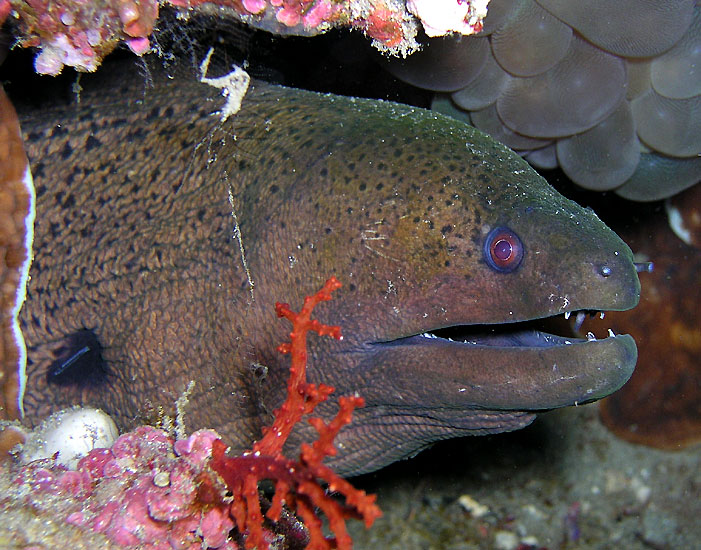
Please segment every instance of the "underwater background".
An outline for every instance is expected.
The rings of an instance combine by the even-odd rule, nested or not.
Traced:
[[[699,548],[701,544],[701,365],[701,324],[698,317],[701,284],[700,197],[694,186],[672,201],[633,202],[610,191],[585,191],[551,163],[538,171],[564,195],[590,207],[630,245],[641,261],[654,261],[655,272],[641,274],[641,305],[629,312],[607,315],[605,320],[587,319],[577,328],[583,334],[611,329],[634,335],[639,349],[639,361],[633,378],[620,392],[602,402],[541,414],[531,426],[513,433],[440,442],[415,457],[353,480],[363,489],[376,494],[384,514],[369,531],[360,524],[350,526],[356,549],[496,549],[500,550],[616,548],[647,549]],[[233,39],[232,62],[246,58],[252,76],[294,87],[397,101],[428,108],[435,102],[435,94],[397,79],[387,68],[386,59],[372,49],[361,35],[338,30],[313,38],[276,38],[269,35],[203,25],[207,33],[198,32],[198,40]],[[3,80],[23,66],[31,69],[31,56],[13,52],[0,71]],[[686,243],[670,228],[670,216],[678,230],[680,216],[691,229]],[[685,175],[687,188],[700,175],[698,165]],[[165,32],[161,38],[166,48],[179,38]],[[697,123],[692,141],[701,135]]]

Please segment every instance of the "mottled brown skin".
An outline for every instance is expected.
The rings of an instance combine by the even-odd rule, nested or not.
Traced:
[[[79,402],[104,407],[125,428],[153,418],[160,407],[169,414],[190,380],[196,381],[186,415],[188,429],[215,427],[238,452],[249,446],[283,398],[289,359],[275,351],[290,327],[275,317],[273,302],[286,301],[296,308],[333,273],[344,285],[331,302],[317,307],[319,320],[343,326],[344,340],[310,338],[310,380],[336,386],[335,396],[357,392],[368,402],[339,437],[339,455],[330,463],[343,474],[367,472],[414,453],[441,438],[514,429],[529,424],[537,411],[604,397],[622,385],[632,372],[637,350],[629,337],[539,348],[478,346],[411,336],[452,325],[507,323],[581,309],[628,309],[638,302],[639,285],[629,248],[594,215],[556,193],[515,154],[475,130],[437,114],[396,104],[313,94],[254,82],[239,114],[223,123],[213,113],[224,103],[218,91],[189,77],[165,80],[149,91],[142,76],[118,76],[116,85],[93,94],[84,78],[80,103],[25,117],[23,126],[37,187],[38,205],[34,265],[22,320],[29,347],[29,382],[25,402],[26,416],[32,424],[51,411]],[[106,368],[97,381],[57,386],[45,374],[69,334],[91,328],[101,341]],[[526,251],[520,267],[512,273],[498,273],[485,262],[482,243],[489,229],[506,224],[521,237]],[[234,231],[230,188],[253,288],[249,284]],[[315,434],[304,424],[290,445]],[[321,411],[330,416],[336,408],[333,398]],[[610,277],[600,276],[603,263],[612,268]]]

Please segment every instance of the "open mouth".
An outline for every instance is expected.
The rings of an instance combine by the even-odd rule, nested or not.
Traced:
[[[414,395],[421,395],[421,403],[435,402],[437,406],[463,408],[476,410],[539,411],[591,402],[609,395],[621,387],[631,377],[637,358],[636,344],[630,335],[609,333],[597,337],[591,334],[580,337],[575,334],[573,325],[590,315],[600,316],[599,311],[575,310],[568,315],[562,314],[539,319],[495,324],[458,325],[439,329],[424,328],[424,332],[377,343],[372,346],[373,363],[379,366],[381,374],[392,381],[399,390],[401,404]]]
[[[445,341],[479,347],[520,348],[547,348],[557,346],[563,346],[599,340],[591,331],[583,338],[576,335],[587,317],[596,317],[604,318],[606,313],[592,310],[582,310],[545,318],[503,324],[461,325],[428,331],[421,334],[397,340],[395,344],[409,340],[423,339]],[[608,337],[616,337],[612,330],[608,328]]]

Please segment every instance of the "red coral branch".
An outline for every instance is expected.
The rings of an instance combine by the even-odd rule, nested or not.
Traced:
[[[338,339],[342,339],[340,327],[323,324],[310,318],[314,307],[321,302],[330,300],[332,292],[342,286],[335,277],[331,277],[319,292],[306,298],[300,312],[293,312],[287,304],[276,303],[277,315],[289,319],[293,325],[289,341],[279,346],[279,351],[291,354],[292,361],[286,399],[282,406],[276,410],[273,424],[265,430],[263,438],[254,444],[253,450],[239,457],[230,458],[225,456],[225,445],[220,441],[213,442],[211,467],[222,477],[233,495],[232,514],[239,530],[246,538],[245,544],[248,549],[266,550],[269,546],[264,537],[263,520],[258,492],[258,483],[265,479],[275,481],[275,491],[272,503],[265,516],[274,522],[279,519],[283,504],[294,510],[301,517],[309,532],[308,550],[352,549],[352,541],[346,529],[345,518],[361,517],[368,528],[381,514],[373,496],[357,489],[322,463],[323,459],[336,453],[333,442],[341,428],[350,422],[354,408],[363,406],[364,400],[359,396],[340,397],[338,413],[328,424],[318,417],[308,419],[320,435],[316,441],[302,446],[299,461],[290,460],[282,455],[282,449],[294,426],[335,390],[331,386],[310,384],[306,380],[307,353],[306,338],[309,331]],[[329,527],[335,538],[324,537],[321,522],[314,509],[318,507],[328,519]],[[346,499],[343,505],[322,488],[322,484],[328,485],[328,491],[342,495]]]
[[[316,295],[306,297],[302,308],[299,313],[293,312],[287,303],[276,303],[276,312],[279,317],[285,317],[293,323],[293,330],[290,334],[290,341],[279,345],[278,351],[291,354],[292,359],[287,398],[281,407],[274,412],[274,421],[272,426],[264,430],[264,437],[253,445],[253,450],[262,454],[273,455],[280,453],[293,428],[301,419],[303,415],[311,413],[318,404],[326,400],[333,391],[332,387],[322,384],[318,385],[306,383],[306,366],[307,362],[306,341],[307,332],[311,331],[341,340],[342,336],[339,326],[330,326],[311,319],[311,314],[315,306],[324,301],[329,301],[334,290],[340,288],[341,284],[335,277],[331,277]]]

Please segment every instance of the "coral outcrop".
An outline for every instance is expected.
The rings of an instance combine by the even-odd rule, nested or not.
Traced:
[[[102,59],[122,41],[138,56],[151,50],[149,38],[159,18],[159,8],[174,8],[183,19],[191,13],[203,12],[218,18],[240,20],[249,25],[278,34],[315,35],[336,27],[347,27],[363,31],[380,51],[405,56],[419,48],[415,36],[420,22],[432,36],[456,32],[471,34],[481,31],[488,0],[443,0],[437,3],[397,0],[169,0],[160,2],[153,0],[101,0],[93,2],[77,2],[70,0],[0,0],[0,26],[8,17],[17,22],[16,33],[19,43],[24,47],[39,47],[35,63],[36,72],[46,74],[59,74],[65,64],[82,71],[95,71]]]
[[[185,438],[177,439],[164,430],[149,426],[142,426],[119,437],[110,448],[94,449],[79,461],[75,469],[69,469],[52,459],[37,460],[17,469],[14,475],[21,505],[36,508],[49,506],[69,524],[103,535],[119,547],[155,550],[218,548],[229,550],[244,548],[262,550],[277,548],[321,550],[334,548],[350,550],[353,544],[344,524],[347,518],[362,518],[368,528],[381,514],[373,496],[357,489],[322,463],[324,458],[335,453],[333,441],[342,427],[350,422],[353,409],[364,404],[360,396],[342,397],[337,415],[328,424],[318,417],[309,419],[320,435],[314,443],[303,445],[298,461],[285,457],[281,451],[294,426],[310,413],[333,392],[333,387],[308,383],[306,379],[306,338],[309,331],[341,339],[340,327],[322,324],[310,318],[313,309],[319,302],[330,300],[332,291],[341,286],[333,276],[316,295],[307,297],[301,311],[293,312],[287,304],[276,304],[277,313],[294,324],[289,340],[278,348],[281,352],[290,354],[292,359],[286,400],[275,412],[274,422],[250,451],[235,457],[226,456],[226,446],[213,430],[200,430]],[[275,490],[271,503],[261,495],[260,483],[267,480],[274,484]],[[320,517],[326,516],[332,536],[325,535]],[[301,522],[290,513],[296,513]]]

